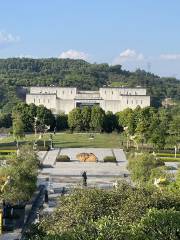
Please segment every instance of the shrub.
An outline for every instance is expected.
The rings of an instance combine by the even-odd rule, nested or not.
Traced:
[[[56,158],[56,162],[70,162],[70,160],[69,156],[65,155],[60,155]]]
[[[103,162],[116,162],[116,157],[114,156],[107,156],[106,157],[105,156],[103,160],[105,161]]]
[[[50,147],[48,146],[36,146],[36,150],[39,151],[49,151],[50,149]]]

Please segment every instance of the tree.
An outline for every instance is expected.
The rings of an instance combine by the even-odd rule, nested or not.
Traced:
[[[50,129],[53,130],[55,126],[55,118],[51,111],[51,110],[48,109],[42,105],[41,105],[37,107],[37,116],[36,116],[38,120],[38,121],[41,125],[45,125],[50,126]]]
[[[4,128],[2,127],[6,128],[10,128],[12,125],[12,117],[10,113],[7,114],[3,113],[5,114],[0,114],[0,128]]]
[[[112,112],[108,111],[105,116],[104,124],[103,128],[106,132],[110,133],[116,129],[118,128],[117,118],[116,115],[115,116]]]
[[[64,130],[68,128],[68,116],[64,114],[60,114],[56,116],[56,125],[57,131],[59,131]]]
[[[77,131],[81,131],[82,129],[82,123],[81,110],[80,108],[76,108],[72,110],[68,115],[68,123],[69,127],[72,131],[76,130]]]
[[[24,202],[29,200],[36,188],[36,186],[38,171],[39,162],[37,156],[34,151],[33,152],[32,146],[26,145],[20,148],[18,156],[13,158],[10,164],[5,168],[3,172],[0,172],[0,176],[8,176],[10,177],[10,181],[8,185],[6,187],[2,195],[2,197],[5,201],[9,203],[16,204],[19,202]]]
[[[131,176],[132,180],[139,184],[145,183],[149,181],[151,174],[152,169],[153,169],[157,167],[165,165],[164,164],[163,162],[155,158],[155,156],[151,154],[140,154],[136,156],[130,156],[129,159],[128,168],[131,172]]]
[[[23,137],[24,135],[24,125],[21,118],[21,115],[20,115],[16,113],[14,113],[13,118],[13,134],[15,139],[18,139]]]
[[[93,131],[96,131],[101,132],[103,129],[104,122],[105,118],[105,114],[104,110],[97,105],[94,105],[92,108],[91,113],[91,117],[90,126]]]
[[[83,130],[88,131],[90,130],[90,126],[91,114],[91,108],[87,106],[86,106],[82,108],[81,112],[82,122],[82,126]]]

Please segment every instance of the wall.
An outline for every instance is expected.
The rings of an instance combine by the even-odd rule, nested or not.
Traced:
[[[111,111],[114,113],[121,111],[127,108],[135,109],[138,105],[143,108],[144,107],[150,106],[150,96],[146,96],[146,89],[142,88],[100,88],[99,91],[77,91],[76,88],[49,87],[30,87],[30,94],[26,94],[26,101],[28,104],[33,103],[37,105],[43,105],[49,109],[50,109],[56,114],[63,112],[67,114],[76,107],[76,103],[95,103],[99,103],[102,108],[106,111]]]
[[[33,103],[38,106],[40,105],[44,105],[46,108],[51,109],[53,113],[56,113],[56,96],[55,94],[51,95],[53,94],[27,94],[26,97],[26,103],[28,104]]]

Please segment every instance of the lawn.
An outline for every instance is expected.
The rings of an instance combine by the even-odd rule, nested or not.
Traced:
[[[119,134],[93,134],[94,138],[90,138],[90,134],[77,133],[71,134],[63,133],[65,134],[57,134],[53,136],[53,140],[55,148],[56,147],[61,147],[65,148],[69,147],[73,148],[78,147],[86,147],[105,148],[117,148],[122,147],[122,144],[123,138],[125,142],[125,140],[123,135]]]
[[[55,133],[57,134],[52,134],[54,146],[55,147],[69,148],[69,147],[73,148],[78,147],[87,147],[108,148],[117,148],[122,147],[122,143],[123,139],[125,142],[125,137],[121,134],[114,133],[110,134],[93,134],[93,138],[90,138],[92,134],[86,133],[72,133],[74,134],[66,133]],[[1,146],[2,145],[6,146],[6,143],[13,143],[14,139],[12,137],[8,137],[1,140],[0,141],[0,148]],[[30,134],[25,136],[21,141],[25,142],[26,140],[27,142],[31,141],[31,142],[35,140],[35,138],[34,134]],[[42,139],[43,141],[44,139],[49,140],[50,138],[50,133],[46,133]],[[15,144],[16,143],[12,144],[15,145]]]

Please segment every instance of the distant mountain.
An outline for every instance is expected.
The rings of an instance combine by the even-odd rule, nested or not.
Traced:
[[[107,64],[91,64],[83,60],[61,59],[54,58],[42,59],[18,58],[11,58],[7,59],[0,59],[0,109],[4,111],[10,111],[13,105],[22,100],[23,93],[19,87],[23,86],[27,87],[32,86],[47,86],[51,85],[58,86],[74,86],[80,89],[89,90],[94,90],[104,86],[113,86],[111,87],[124,86],[132,87],[141,86],[147,88],[148,92],[152,97],[152,105],[158,106],[162,99],[167,98],[180,99],[180,81],[174,78],[161,78],[158,76],[151,73],[148,73],[143,70],[139,70],[132,72],[122,70],[121,65],[110,66]]]

